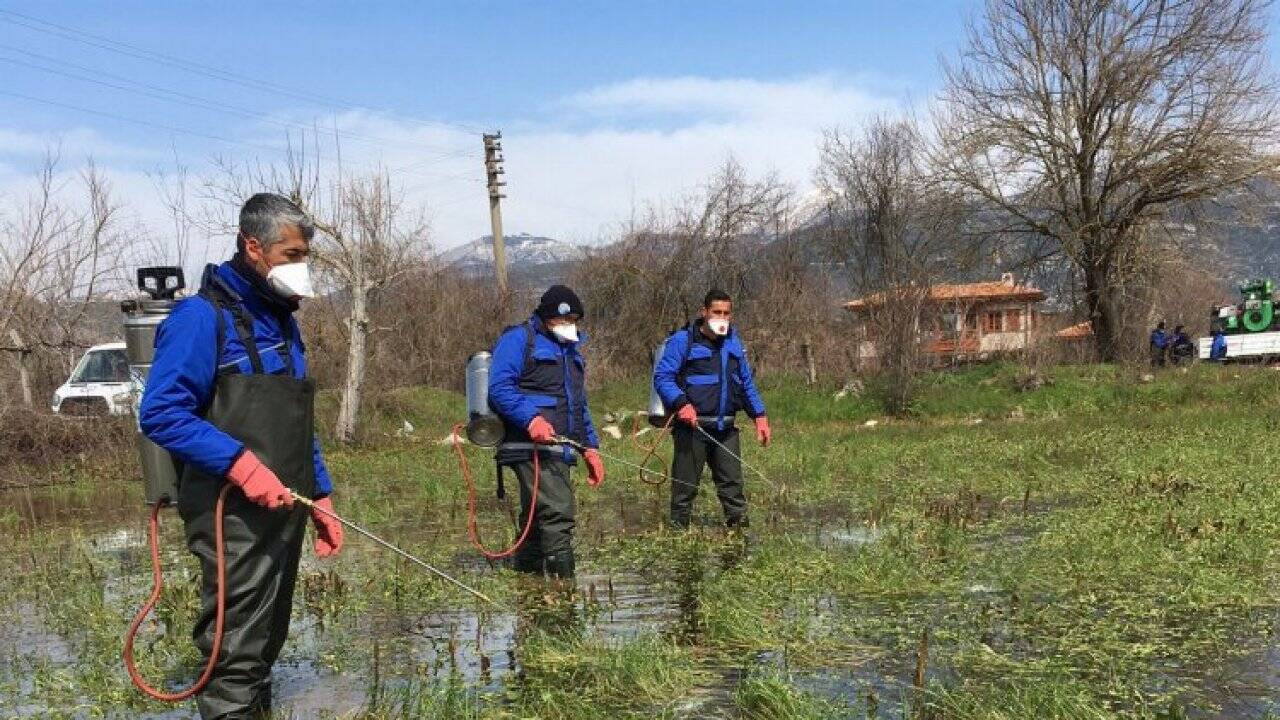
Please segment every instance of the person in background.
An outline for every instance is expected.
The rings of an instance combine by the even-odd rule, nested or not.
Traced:
[[[1176,325],[1170,344],[1169,354],[1170,360],[1174,365],[1180,365],[1191,361],[1195,353],[1195,348],[1192,341],[1185,331],[1183,325]]]
[[[1165,324],[1162,320],[1150,334],[1149,347],[1151,362],[1151,366],[1164,366],[1166,361],[1166,354],[1170,340],[1165,328]]]
[[[558,438],[567,438],[582,448],[590,486],[598,487],[606,476],[598,450],[599,440],[588,407],[585,382],[585,362],[578,349],[585,338],[577,328],[585,312],[582,302],[570,288],[555,284],[543,294],[537,307],[527,322],[505,329],[493,348],[488,390],[489,405],[504,422],[504,436],[497,453],[498,468],[511,467],[519,480],[521,501],[520,529],[534,513],[531,533],[512,558],[514,570],[560,578],[575,577],[575,557],[572,543],[575,526],[575,502],[569,469],[576,463],[572,446],[557,444]],[[540,473],[537,497],[533,495],[534,478]]]
[[[709,465],[727,526],[744,528],[749,524],[740,456],[740,439],[735,423],[737,412],[744,411],[753,420],[758,442],[767,447],[772,437],[764,403],[754,381],[745,348],[732,325],[732,298],[726,293],[714,289],[706,294],[698,319],[669,336],[662,356],[655,368],[653,384],[668,412],[676,415],[672,432],[674,447],[671,475],[670,521],[676,528],[687,528],[704,465]]]

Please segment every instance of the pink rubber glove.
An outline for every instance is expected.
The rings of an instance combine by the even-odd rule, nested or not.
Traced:
[[[246,449],[233,464],[227,474],[227,479],[242,490],[247,498],[254,503],[271,510],[281,507],[292,508],[293,500],[291,493],[271,470],[261,463],[254,453]]]
[[[677,411],[677,419],[691,426],[696,426],[698,421],[697,411],[692,404],[686,404]]]
[[[530,423],[527,430],[533,442],[539,444],[549,444],[553,442],[556,434],[553,425],[540,415],[537,415]]]
[[[583,457],[588,467],[588,477],[587,482],[590,487],[598,487],[603,483],[605,476],[605,471],[602,459],[599,453],[596,449],[588,449],[583,453]]]
[[[771,430],[766,416],[761,416],[754,419],[757,438],[760,444],[767,447],[771,440]]]
[[[315,501],[311,514],[312,521],[316,531],[314,546],[315,553],[320,558],[327,558],[337,554],[343,546],[344,534],[341,523],[333,517],[320,511],[334,513],[331,497],[326,497]]]

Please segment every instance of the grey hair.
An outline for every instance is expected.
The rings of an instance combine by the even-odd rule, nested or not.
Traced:
[[[310,241],[316,229],[311,218],[289,199],[280,195],[271,193],[257,193],[247,200],[242,207],[239,218],[239,236],[237,240],[237,249],[243,250],[246,238],[251,237],[257,238],[265,250],[280,241],[282,227],[289,225],[297,227],[304,239]]]

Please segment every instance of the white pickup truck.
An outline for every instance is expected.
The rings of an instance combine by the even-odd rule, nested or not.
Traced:
[[[125,415],[132,412],[136,392],[142,388],[130,371],[124,343],[110,343],[91,347],[79,361],[68,380],[55,391],[51,409],[56,413],[75,415]]]
[[[1226,360],[1242,360],[1246,359],[1262,361],[1280,360],[1280,330],[1271,332],[1243,333],[1224,335],[1227,345]],[[1201,360],[1209,360],[1212,344],[1212,337],[1205,337],[1198,340],[1198,353]]]

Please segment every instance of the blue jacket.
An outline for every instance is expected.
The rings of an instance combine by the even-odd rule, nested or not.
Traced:
[[[1152,331],[1150,338],[1150,345],[1158,349],[1163,349],[1167,347],[1169,343],[1168,336],[1164,330],[1157,329]]]
[[[578,349],[585,337],[576,343],[564,343],[555,338],[538,317],[534,316],[525,323],[507,328],[493,347],[488,389],[489,406],[504,422],[506,429],[503,443],[530,443],[527,427],[536,415],[542,415],[555,429],[557,434],[568,437],[588,447],[599,448],[599,440],[589,411],[585,386],[585,363]],[[573,453],[565,448],[565,461],[573,463]],[[534,341],[529,348],[530,330]]]
[[[202,418],[211,400],[218,370],[247,373],[252,371],[243,345],[234,329],[234,320],[229,310],[223,310],[226,331],[220,354],[217,345],[217,319],[211,302],[199,296],[182,299],[157,330],[154,362],[145,385],[139,413],[139,424],[144,435],[182,461],[213,477],[224,477],[244,445]],[[208,265],[202,284],[209,285],[213,272],[244,299],[244,305],[252,319],[253,335],[266,373],[282,373],[287,370],[281,351],[284,339],[280,322],[257,297],[250,284],[226,263],[218,266]],[[317,498],[329,495],[333,487],[316,439],[313,446]],[[306,378],[305,352],[296,321],[290,316],[294,341],[291,346],[296,378]]]
[[[1225,334],[1220,331],[1214,331],[1212,335],[1212,340],[1209,360],[1223,360],[1227,358],[1228,347]]]
[[[743,410],[753,419],[766,415],[765,406],[756,386],[743,344],[734,328],[723,340],[711,340],[701,331],[703,320],[698,320],[669,336],[655,369],[653,384],[667,409],[672,413],[691,402],[701,417],[718,417],[717,426],[722,429],[726,419]]]

